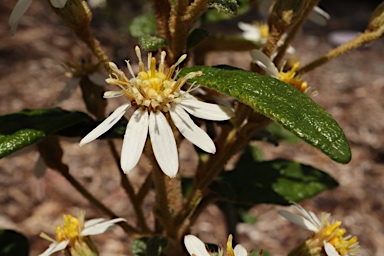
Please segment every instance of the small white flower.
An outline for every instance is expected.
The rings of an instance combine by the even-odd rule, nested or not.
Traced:
[[[10,16],[9,20],[9,24],[11,28],[11,31],[12,35],[14,34],[21,18],[32,3],[32,0],[18,0]],[[65,5],[67,0],[50,0],[50,2],[54,8],[63,8]]]
[[[301,227],[314,233],[309,239],[313,243],[317,243],[317,246],[322,247],[326,253],[327,256],[359,256],[361,255],[358,242],[357,237],[347,236],[343,235],[347,232],[344,228],[340,228],[341,221],[331,222],[328,221],[330,214],[323,212],[320,220],[313,212],[307,211],[298,204],[291,206],[301,214],[297,215],[285,210],[279,210],[278,213],[289,220],[293,223]]]
[[[127,61],[128,68],[133,78],[129,80],[124,74],[114,63],[110,63],[110,67],[113,71],[112,75],[106,81],[110,84],[115,84],[121,87],[121,91],[108,91],[104,93],[104,98],[111,98],[125,96],[128,102],[119,107],[97,127],[80,141],[80,147],[94,140],[107,131],[116,124],[129,108],[134,108],[135,110],[127,125],[121,155],[121,167],[126,174],[137,165],[142,152],[149,132],[149,134],[155,158],[163,172],[170,177],[175,177],[179,166],[176,142],[170,125],[167,118],[171,119],[173,123],[184,137],[203,150],[209,153],[215,153],[216,149],[212,139],[199,127],[194,123],[189,114],[203,119],[219,121],[229,119],[233,113],[229,108],[200,101],[188,92],[180,89],[188,79],[201,75],[201,72],[193,72],[180,79],[173,77],[176,68],[186,57],[186,55],[181,56],[177,63],[171,66],[168,72],[165,72],[165,52],[161,52],[161,60],[157,71],[156,68],[156,60],[150,53],[148,57],[148,70],[146,70],[142,61],[140,49],[136,46],[136,51],[139,61],[140,72],[135,76],[131,66]]]
[[[87,246],[84,238],[88,236],[93,235],[101,234],[105,232],[117,222],[127,221],[122,218],[118,218],[106,221],[105,219],[101,218],[89,220],[84,222],[84,212],[80,212],[78,217],[76,218],[70,215],[63,215],[64,224],[56,226],[56,240],[53,239],[42,233],[40,236],[52,242],[47,249],[41,254],[38,256],[48,256],[53,254],[53,253],[61,251],[68,247],[75,250],[79,247],[83,246]]]
[[[242,37],[247,40],[264,45],[267,41],[269,34],[269,28],[268,24],[258,23],[260,22],[255,22],[252,24],[242,22],[238,22],[238,26],[242,31],[243,29]],[[277,44],[278,47],[282,46],[285,40],[286,36],[286,34],[284,34]],[[286,52],[289,54],[295,54],[295,50],[290,44]]]
[[[279,72],[277,68],[270,58],[268,58],[261,50],[255,49],[250,52],[252,58],[252,62],[256,64],[265,71],[267,75],[280,80],[284,82],[293,86],[303,92],[307,92],[308,86],[304,80],[297,77],[296,72],[299,66],[297,61],[290,70],[286,72],[281,71]]]
[[[207,247],[205,245],[200,239],[193,235],[186,235],[184,238],[184,243],[188,252],[190,255],[201,256],[211,256],[211,254],[207,251]],[[247,256],[248,254],[247,250],[241,245],[239,244],[234,247],[236,248],[232,248],[232,237],[233,236],[229,235],[227,245],[227,255],[232,256]],[[223,256],[223,249],[219,249],[219,256]]]
[[[264,44],[266,43],[269,31],[268,25],[266,24],[262,24],[258,23],[252,24],[242,22],[238,22],[238,26],[242,31],[243,29],[242,35],[244,39],[255,42],[259,43]]]

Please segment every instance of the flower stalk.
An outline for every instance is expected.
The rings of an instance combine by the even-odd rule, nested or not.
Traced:
[[[332,50],[326,54],[304,66],[297,71],[297,75],[301,75],[310,71],[320,66],[325,64],[333,59],[349,52],[355,49],[372,42],[384,36],[384,26],[383,26],[374,31],[367,31],[348,42]]]

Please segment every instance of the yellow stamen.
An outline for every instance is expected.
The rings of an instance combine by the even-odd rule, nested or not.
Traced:
[[[227,248],[227,252],[228,256],[235,256],[234,251],[232,246],[232,242],[233,238],[231,234],[228,236],[228,240],[226,246]]]
[[[302,79],[297,78],[296,75],[296,70],[297,70],[299,66],[299,62],[297,62],[293,65],[292,69],[286,72],[280,71],[279,74],[279,79],[284,82],[293,86],[303,92],[305,92],[307,89],[307,82],[306,82]]]
[[[56,227],[56,235],[57,241],[61,242],[62,241],[68,240],[72,241],[76,239],[79,235],[80,230],[82,229],[81,224],[78,219],[70,215],[64,215],[63,217],[64,223],[62,226],[58,225]]]
[[[150,74],[151,77],[155,77],[156,73],[156,60],[153,56],[151,59],[150,70],[151,71]]]

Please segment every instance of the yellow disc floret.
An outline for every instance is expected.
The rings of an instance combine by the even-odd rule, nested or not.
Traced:
[[[83,224],[84,216],[82,217],[80,213],[78,218],[76,218],[70,215],[63,215],[63,219],[64,223],[63,225],[57,225],[56,228],[56,235],[57,241],[61,242],[62,241],[69,240],[71,244],[72,243],[78,238],[80,233],[83,228]]]
[[[146,107],[149,111],[156,110],[167,112],[171,108],[171,104],[181,102],[177,99],[182,97],[181,88],[186,82],[190,78],[201,75],[201,72],[193,72],[182,78],[176,79],[177,74],[176,69],[186,58],[186,54],[182,55],[176,63],[169,68],[167,72],[165,72],[166,67],[165,62],[166,52],[161,52],[160,62],[157,70],[156,67],[156,60],[149,52],[148,59],[148,67],[146,69],[142,60],[140,48],[136,46],[135,50],[139,61],[139,73],[135,76],[132,68],[129,62],[126,63],[133,78],[129,80],[121,70],[120,71],[114,63],[110,63],[110,67],[113,72],[109,79],[105,80],[110,84],[117,84],[122,90],[123,95],[126,96],[133,106]]]
[[[297,78],[296,76],[296,72],[300,64],[298,63],[300,62],[296,62],[290,70],[286,72],[280,71],[279,74],[279,79],[284,82],[293,86],[303,92],[305,92],[307,89],[307,82],[306,82],[302,79]]]
[[[267,39],[269,35],[269,28],[268,24],[258,22],[254,22],[253,25],[257,27],[259,29],[261,38]]]
[[[341,256],[352,255],[359,255],[358,250],[359,246],[357,237],[344,236],[346,233],[346,229],[340,228],[341,224],[341,221],[337,221],[332,223],[325,221],[322,228],[316,233],[314,234],[313,238],[319,241],[320,246],[324,241],[331,244]]]

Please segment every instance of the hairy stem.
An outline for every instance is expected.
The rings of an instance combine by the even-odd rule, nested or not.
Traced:
[[[116,164],[117,168],[118,167],[121,178],[121,185],[126,193],[132,204],[137,218],[138,225],[141,229],[144,232],[149,234],[150,230],[146,222],[141,206],[142,200],[138,200],[138,196],[135,193],[132,185],[127,176],[126,176],[121,168],[120,163],[120,159],[117,151],[113,142],[114,141],[108,140],[108,144],[111,152],[115,160]]]
[[[278,67],[284,55],[290,44],[302,27],[304,23],[307,19],[308,15],[313,11],[314,7],[318,5],[319,0],[313,0],[307,4],[309,5],[307,6],[298,22],[295,24],[288,34],[288,35],[284,41],[283,45],[278,49],[278,53],[275,58],[274,61],[275,65]]]
[[[81,194],[90,202],[111,218],[118,218],[117,214],[116,214],[96,198],[87,190],[70,174],[67,165],[66,168],[61,168],[57,169],[77,191]],[[116,224],[120,226],[121,226],[127,234],[132,235],[136,235],[140,232],[126,222],[120,222]]]
[[[304,66],[297,71],[297,75],[301,75],[314,69],[326,63],[339,56],[347,53],[359,47],[374,41],[383,36],[384,34],[384,26],[373,32],[368,31],[358,36],[352,40],[332,50],[326,54],[319,58]]]

